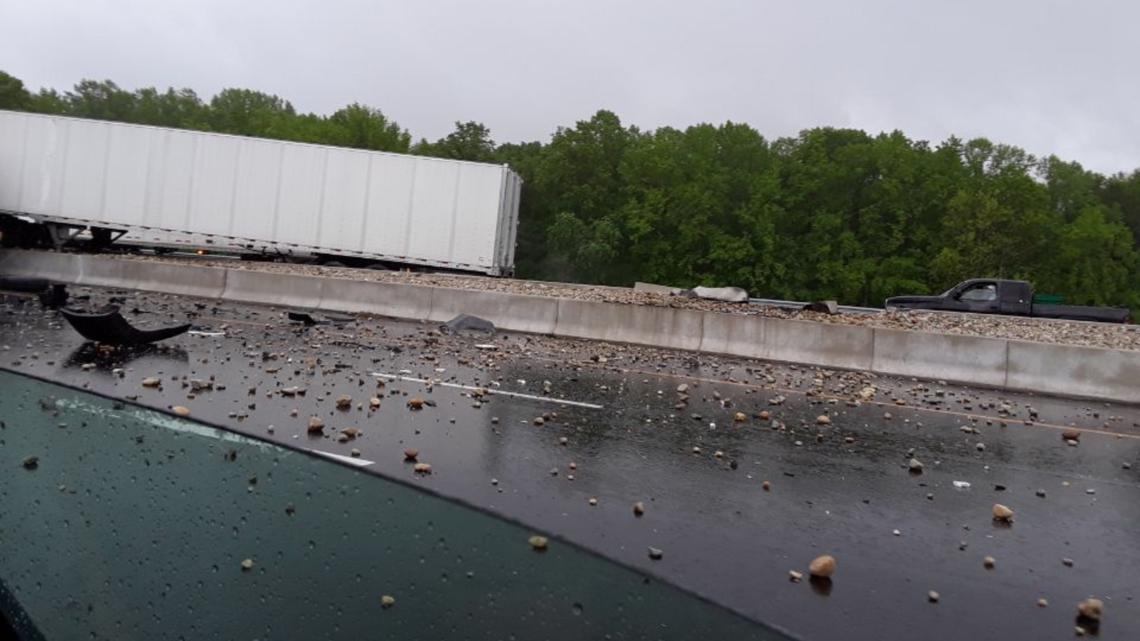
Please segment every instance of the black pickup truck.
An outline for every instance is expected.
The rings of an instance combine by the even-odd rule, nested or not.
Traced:
[[[1130,310],[1123,308],[1112,308],[1066,305],[1046,302],[1055,297],[1034,296],[1032,285],[1028,281],[993,279],[971,279],[960,283],[940,295],[932,296],[900,296],[888,298],[885,302],[886,309],[915,309],[983,313],[1104,322],[1125,323],[1130,321]]]

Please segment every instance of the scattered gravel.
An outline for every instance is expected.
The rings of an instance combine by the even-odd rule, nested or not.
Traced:
[[[188,262],[194,265],[344,278],[368,281],[499,292],[590,301],[703,310],[820,322],[824,323],[922,331],[1140,351],[1140,326],[1077,322],[1012,317],[912,311],[886,311],[876,314],[829,314],[764,306],[730,303],[647,292],[637,292],[629,288],[492,278],[480,276],[373,270],[281,263],[121,255],[115,259],[169,262]]]

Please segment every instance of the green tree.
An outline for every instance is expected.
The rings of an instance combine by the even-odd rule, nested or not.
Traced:
[[[227,88],[215,95],[210,102],[207,123],[212,130],[224,133],[275,138],[289,138],[289,127],[296,114],[292,105],[278,96],[245,89]]]
[[[400,128],[398,124],[389,120],[380,110],[354,103],[337,111],[329,117],[330,135],[329,143],[369,150],[397,152],[406,152],[410,149],[411,137],[407,131]]]
[[[480,122],[455,122],[455,131],[434,143],[422,141],[415,146],[413,153],[435,157],[482,162],[493,162],[496,156],[495,142],[490,138],[490,130]]]
[[[23,82],[19,79],[5,72],[0,71],[0,109],[15,110],[22,110],[27,109],[31,101],[31,96],[24,86]]]
[[[133,94],[120,88],[110,80],[99,81],[89,80],[82,80],[70,91],[63,95],[68,115],[79,117],[118,121],[133,122],[135,115],[135,98]]]

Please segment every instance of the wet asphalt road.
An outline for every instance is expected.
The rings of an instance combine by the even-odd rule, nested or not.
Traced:
[[[100,290],[91,292],[93,304],[124,294],[127,319],[153,327],[190,318],[199,328],[225,336],[185,335],[139,354],[99,353],[50,312],[27,300],[11,298],[0,311],[0,365],[162,408],[182,404],[196,416],[254,435],[359,459],[372,472],[408,479],[599,551],[806,639],[1072,639],[1077,601],[1095,595],[1107,603],[1100,639],[1140,638],[1140,408],[997,392],[871,375],[520,335],[442,337],[432,325],[365,318],[309,328],[285,322],[281,310]],[[789,570],[807,571],[809,560],[827,552],[839,560],[831,587],[789,580]],[[534,396],[479,395],[466,388],[377,377],[380,373]],[[434,468],[431,476],[416,476],[402,453],[411,446]],[[990,516],[994,502],[1014,508],[1013,526],[998,526]],[[1071,424],[1082,429],[1078,446],[1066,445],[1060,434]],[[311,436],[305,430],[312,415],[325,421],[324,436]],[[192,393],[188,379],[211,380],[215,389]],[[335,439],[340,430],[354,426],[362,435],[344,443]],[[912,456],[924,464],[923,474],[912,474],[906,465]],[[406,403],[417,396],[433,403],[415,412]],[[335,398],[351,395],[351,410],[337,410]],[[161,377],[160,390],[141,386],[145,377]],[[664,559],[649,560],[647,546],[663,549]],[[640,519],[630,509],[638,500],[647,507]],[[282,395],[290,387],[304,388],[304,395]]]

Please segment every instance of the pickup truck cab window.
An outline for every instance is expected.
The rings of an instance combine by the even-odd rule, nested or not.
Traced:
[[[965,288],[958,296],[958,300],[966,302],[988,302],[997,300],[997,289],[995,283],[977,283]]]

